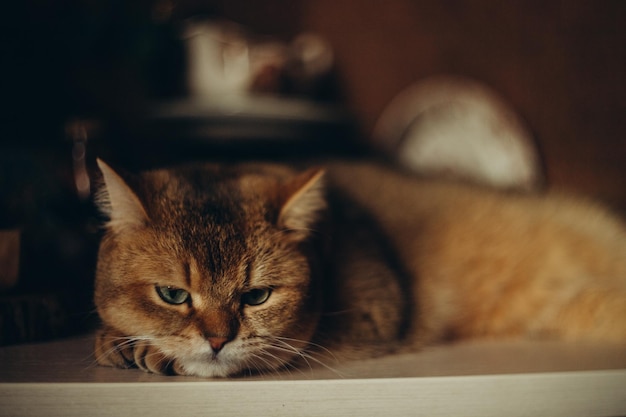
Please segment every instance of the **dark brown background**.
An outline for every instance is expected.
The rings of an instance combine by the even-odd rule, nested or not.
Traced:
[[[400,0],[378,1],[336,0],[301,0],[283,10],[278,1],[257,1],[252,9],[241,2],[230,2],[223,10],[235,19],[266,32],[312,30],[327,37],[335,49],[340,77],[349,105],[357,114],[366,132],[370,130],[386,104],[402,89],[414,81],[433,74],[450,73],[471,76],[492,86],[516,107],[534,131],[543,152],[550,184],[598,196],[626,209],[626,1],[516,1]]]

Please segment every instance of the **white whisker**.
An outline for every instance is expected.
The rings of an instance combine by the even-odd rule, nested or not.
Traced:
[[[277,360],[278,358],[274,355],[268,352],[264,349],[263,349],[259,351],[258,350],[258,354],[251,354],[254,358],[261,362],[262,362],[266,365],[260,368],[259,368],[255,362],[255,367],[257,371],[259,371],[262,376],[264,371],[275,371],[275,364],[264,358],[260,355],[265,355],[272,359]]]
[[[343,378],[344,376],[340,372],[324,362],[323,360],[317,358],[311,353],[298,349],[286,341],[287,340],[304,343],[305,341],[283,337],[274,336],[270,339],[276,342],[272,344],[272,348],[289,353],[294,353],[304,361],[311,370],[313,369],[311,362],[313,362],[321,366]],[[319,348],[330,355],[335,360],[337,358],[329,350],[318,344],[311,344],[311,345]],[[280,342],[281,346],[275,345]]]
[[[337,361],[337,358],[332,351],[321,345],[313,342],[302,340],[291,338],[276,336],[273,337],[277,340],[293,342],[301,343],[305,343],[309,346],[319,349],[324,352],[331,356],[333,360]]]

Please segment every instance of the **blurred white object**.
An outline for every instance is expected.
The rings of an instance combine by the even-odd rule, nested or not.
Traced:
[[[376,145],[394,157],[402,165],[418,173],[428,175],[446,175],[496,187],[530,190],[538,188],[543,182],[543,174],[539,156],[532,135],[516,112],[497,94],[487,87],[475,81],[459,77],[439,76],[426,79],[409,87],[396,96],[383,112],[376,125],[373,134]]]
[[[251,93],[282,94],[315,97],[321,81],[332,72],[334,59],[332,49],[326,40],[316,34],[308,33],[301,34],[289,43],[267,38],[256,39],[235,23],[202,19],[189,19],[184,26],[183,37],[185,44],[187,93],[193,98],[222,100],[227,96],[240,96]]]
[[[249,83],[250,66],[247,40],[237,25],[233,24],[213,22],[208,20],[192,20],[187,21],[184,30],[183,37],[186,46],[187,66],[186,78],[188,91],[191,96],[202,97],[213,97],[217,95],[242,93],[246,91]]]
[[[332,49],[330,45],[325,39],[314,33],[303,33],[294,39],[290,45],[291,59],[297,66],[300,72],[299,78],[310,80],[324,75],[332,71],[334,63],[334,58]]]

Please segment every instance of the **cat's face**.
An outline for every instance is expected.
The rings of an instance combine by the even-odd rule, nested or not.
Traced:
[[[308,172],[298,176],[285,172],[243,172],[236,168],[209,167],[175,171],[160,171],[146,174],[131,187],[106,165],[101,164],[106,185],[101,204],[111,217],[101,244],[96,282],[95,303],[105,325],[128,337],[147,342],[164,356],[177,373],[204,376],[224,376],[275,369],[285,365],[306,346],[316,328],[319,317],[319,301],[307,241],[324,205],[318,173]]]

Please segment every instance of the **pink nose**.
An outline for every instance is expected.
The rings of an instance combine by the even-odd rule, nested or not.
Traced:
[[[208,337],[208,341],[211,347],[214,351],[216,353],[220,351],[223,347],[229,340],[228,338],[222,337]]]

